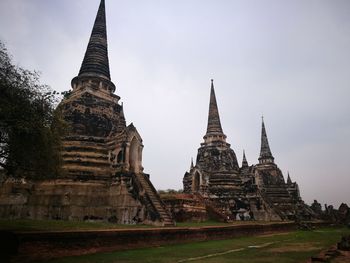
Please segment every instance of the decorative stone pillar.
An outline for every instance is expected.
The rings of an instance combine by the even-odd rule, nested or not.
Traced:
[[[130,164],[129,162],[130,158],[129,154],[130,156],[130,143],[128,143],[130,142],[126,143],[125,154],[125,167],[124,165],[125,171],[129,172],[130,170]]]

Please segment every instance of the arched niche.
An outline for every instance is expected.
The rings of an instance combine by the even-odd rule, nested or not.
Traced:
[[[140,144],[136,137],[132,137],[134,138],[131,140],[129,152],[129,168],[131,172],[138,173],[140,172],[140,165],[141,167],[140,160],[141,160],[140,155]]]
[[[193,192],[199,192],[200,190],[201,176],[199,172],[197,170],[194,174],[192,184],[192,188]]]
[[[124,149],[120,150],[117,156],[117,162],[118,164],[123,162],[124,158],[124,150],[122,150]]]

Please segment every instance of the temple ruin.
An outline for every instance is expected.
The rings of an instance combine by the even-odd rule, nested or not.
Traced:
[[[61,177],[54,180],[45,180],[37,182],[21,181],[9,181],[5,183],[0,191],[0,218],[14,218],[77,220],[98,220],[126,224],[145,223],[159,225],[173,225],[172,219],[167,212],[163,203],[152,184],[148,174],[143,173],[142,160],[142,153],[143,145],[142,138],[133,124],[127,125],[124,115],[123,105],[119,103],[120,97],[114,93],[117,88],[111,80],[108,57],[105,6],[105,1],[101,0],[85,55],[78,75],[71,82],[72,90],[59,105],[64,118],[69,125],[69,132],[63,139],[62,157],[63,161],[63,172]]]
[[[212,79],[211,87],[207,131],[198,150],[195,166],[192,161],[189,171],[184,174],[183,181],[184,193],[190,195],[186,197],[191,199],[201,200],[208,210],[213,210],[225,220],[242,220],[246,219],[265,220],[294,220],[300,218],[308,219],[312,217],[313,213],[304,203],[300,196],[298,184],[291,181],[289,174],[286,183],[281,171],[275,163],[269,145],[264,121],[262,121],[261,142],[261,146],[260,155],[258,159],[259,163],[255,165],[249,165],[246,158],[245,153],[243,153],[243,159],[241,167],[238,165],[236,154],[227,141],[221,125],[214,87]]]
[[[127,125],[124,114],[124,108],[119,96],[115,94],[116,87],[111,79],[108,54],[105,1],[101,0],[83,61],[79,73],[71,82],[72,89],[58,106],[69,126],[68,134],[63,138],[62,155],[62,175],[56,179],[33,181],[8,179],[0,189],[0,218],[58,219],[63,220],[98,220],[126,224],[142,223],[166,226],[174,225],[173,218],[179,221],[194,220],[200,221],[215,217],[224,221],[253,219],[258,221],[310,219],[314,217],[315,212],[304,204],[300,196],[298,184],[292,181],[289,175],[286,182],[281,171],[275,163],[269,145],[264,121],[262,121],[260,156],[256,165],[249,165],[244,152],[242,164],[238,164],[236,155],[222,129],[215,93],[213,81],[211,83],[210,99],[207,130],[199,149],[195,163],[191,163],[190,169],[183,177],[184,193],[173,198],[161,199],[142,166],[142,157],[143,143],[142,138],[133,124]]]

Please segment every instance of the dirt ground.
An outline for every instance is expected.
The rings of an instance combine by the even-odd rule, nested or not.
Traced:
[[[334,263],[349,263],[350,261],[350,251],[340,251],[341,254],[335,258],[335,259],[330,262]]]
[[[328,249],[324,250],[318,255],[308,260],[306,263],[322,262],[339,263],[350,263],[350,251],[345,251],[339,250],[337,249],[337,245],[334,245]]]
[[[274,253],[295,252],[299,252],[303,251],[303,252],[316,250],[318,249],[322,249],[322,248],[319,243],[315,242],[313,243],[303,243],[291,244],[284,246],[286,247],[272,248],[267,251]]]

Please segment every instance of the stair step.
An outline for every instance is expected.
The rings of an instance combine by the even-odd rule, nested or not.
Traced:
[[[89,167],[77,165],[69,164],[65,164],[61,167],[65,170],[71,171],[92,172],[110,173],[110,169],[108,169],[101,167]]]
[[[80,145],[76,145],[74,146],[63,146],[63,150],[66,152],[90,152],[106,154],[107,156],[108,152],[108,148],[107,150],[106,147],[92,146]]]
[[[111,173],[92,172],[78,171],[68,171],[67,174],[68,176],[73,177],[78,177],[78,178],[82,176],[93,177],[107,177],[111,176]]]
[[[109,168],[110,166],[111,165],[107,162],[90,161],[86,161],[78,159],[74,160],[63,160],[63,166],[72,165],[82,166],[84,167],[95,168],[99,167],[100,168]]]
[[[79,157],[84,158],[88,158],[103,159],[108,160],[108,154],[105,154],[93,152],[80,152],[76,151],[72,152],[68,152],[62,151],[62,156],[65,158]]]
[[[157,211],[165,226],[173,226],[174,224],[171,218],[163,206],[161,201],[158,196],[157,193],[154,193],[154,189],[150,186],[148,181],[141,175],[139,175],[138,178],[141,184],[145,191],[148,195],[149,199],[150,200]]]
[[[75,140],[73,141],[63,140],[62,144],[65,146],[75,146],[79,145],[91,147],[106,147],[106,143],[102,142],[91,141]]]
[[[102,157],[94,157],[72,156],[64,156],[63,154],[63,160],[66,161],[74,161],[85,162],[100,163],[104,163],[109,165],[109,161],[108,158]]]

